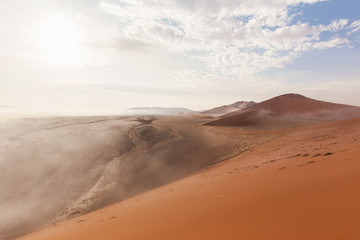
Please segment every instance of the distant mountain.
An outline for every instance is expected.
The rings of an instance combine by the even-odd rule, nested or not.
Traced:
[[[187,114],[191,114],[196,112],[189,109],[183,108],[174,108],[154,107],[137,107],[135,108],[131,108],[123,110],[120,113],[120,114],[125,115],[168,115]]]
[[[360,117],[360,107],[321,101],[305,97],[301,95],[292,93],[275,97],[249,107],[245,109],[230,113],[223,116],[217,120],[209,123],[206,125],[235,126],[265,126],[269,125],[273,126],[278,125],[278,127],[288,126],[292,126],[297,124],[302,125],[307,125],[319,121],[330,121],[347,119],[356,117]]]
[[[246,101],[239,101],[232,104],[226,105],[214,108],[201,112],[201,114],[225,114],[240,110],[244,109],[253,105],[256,104],[255,102],[251,101],[250,102]]]

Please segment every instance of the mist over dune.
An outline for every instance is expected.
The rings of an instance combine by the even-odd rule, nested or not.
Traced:
[[[206,111],[202,111],[201,114],[226,114],[244,109],[253,105],[256,104],[255,102],[251,101],[239,101],[232,104],[226,105],[225,105],[207,110]]]
[[[252,103],[241,110],[223,116],[209,123],[215,116],[207,114],[191,114],[183,108],[134,108],[138,113],[148,111],[145,115],[74,117],[28,118],[0,121],[0,190],[0,238],[6,240],[15,238],[49,225],[85,215],[98,209],[134,197],[191,175],[201,170],[207,171],[217,164],[226,162],[231,159],[245,156],[265,144],[270,145],[270,150],[259,150],[258,154],[272,151],[271,142],[286,135],[290,132],[300,130],[293,136],[298,136],[305,128],[307,134],[312,131],[312,127],[302,127],[357,116],[359,108],[357,107],[314,100],[295,94],[285,94],[257,104]],[[246,166],[240,167],[245,171],[260,167],[253,160],[257,153],[246,159]],[[347,142],[357,138],[356,131],[354,136],[345,137]],[[289,153],[278,153],[279,146],[273,151],[280,155]],[[238,107],[243,107],[249,103],[242,102]],[[323,130],[327,131],[326,125],[322,125]]]
[[[136,115],[142,116],[147,115],[166,115],[185,114],[190,114],[195,113],[195,111],[185,108],[174,108],[156,107],[134,107],[136,108],[131,108],[125,109],[120,112],[120,115],[131,115],[129,116]]]
[[[356,240],[359,236],[359,207],[360,195],[358,189],[360,181],[358,157],[360,153],[360,118],[326,123],[311,126],[288,129],[266,130],[223,127],[209,127],[217,136],[226,135],[230,137],[245,136],[240,142],[248,142],[251,138],[263,139],[236,156],[175,182],[132,197],[121,202],[88,214],[55,225],[21,238],[21,240],[40,240],[117,239],[121,238],[138,240],[155,238],[161,240],[174,239],[178,240],[189,239],[272,239],[276,240],[329,239],[341,240],[346,239]]]
[[[0,239],[11,239],[50,223],[83,214],[178,179],[216,162],[223,160],[247,146],[237,147],[233,139],[214,135],[201,126],[204,120],[185,115],[173,117],[83,117],[44,118],[40,119],[33,118],[3,122],[0,126],[2,134],[0,140],[0,212]]]
[[[0,163],[0,186],[1,190],[0,199],[0,208],[2,213],[0,217],[0,227],[1,239],[9,239],[22,234],[51,221],[57,215],[61,209],[65,209],[70,202],[75,200],[96,183],[107,163],[117,156],[127,152],[131,145],[129,140],[121,137],[133,123],[125,119],[99,118],[88,118],[25,119],[2,124],[1,129],[3,134],[1,138]],[[115,120],[119,124],[110,124]]]

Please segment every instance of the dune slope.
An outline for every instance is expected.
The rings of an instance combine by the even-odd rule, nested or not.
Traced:
[[[288,130],[270,131],[273,137],[249,149],[229,160],[216,165],[194,175],[83,216],[66,221],[21,238],[22,240],[67,239],[216,239],[274,239],[278,240],[299,239],[354,240],[360,238],[360,192],[357,188],[360,184],[360,119],[350,120]],[[236,135],[249,133],[237,128],[232,129],[216,127],[214,131],[229,135]],[[264,135],[264,131],[252,132],[252,137]]]

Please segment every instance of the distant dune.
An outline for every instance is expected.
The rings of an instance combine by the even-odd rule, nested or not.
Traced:
[[[183,108],[174,108],[154,107],[138,107],[136,108],[131,108],[123,110],[119,113],[122,115],[168,115],[185,114],[189,114],[194,113],[196,112],[189,109]]]
[[[330,121],[348,119],[360,116],[360,107],[341,104],[338,104],[311,99],[298,94],[285,94],[262,102],[241,110],[224,115],[219,119],[209,123],[206,125],[219,126],[233,126],[274,127],[285,127],[309,125],[323,121]]]
[[[226,105],[214,108],[201,112],[201,114],[225,114],[240,110],[244,109],[253,105],[256,104],[255,102],[251,101],[239,101],[232,104]]]

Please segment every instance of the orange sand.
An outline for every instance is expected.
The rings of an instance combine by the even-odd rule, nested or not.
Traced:
[[[69,240],[92,239],[157,239],[209,239],[282,240],[312,239],[321,240],[345,240],[360,239],[360,119],[351,120],[289,130],[280,130],[278,137],[250,149],[230,160],[209,168],[194,175],[83,216],[66,221],[21,238],[22,240],[59,239]],[[241,129],[218,128],[219,132],[225,130],[230,134],[241,134]]]

